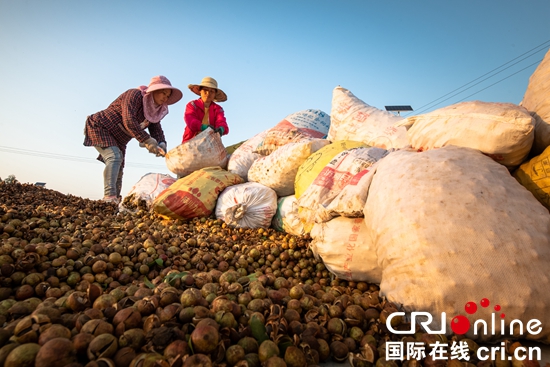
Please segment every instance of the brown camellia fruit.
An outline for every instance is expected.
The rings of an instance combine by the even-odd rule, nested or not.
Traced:
[[[116,353],[113,358],[113,361],[117,367],[122,367],[122,366],[126,367],[130,365],[131,361],[136,357],[136,353],[135,350],[129,347],[125,347],[120,349],[116,352]]]
[[[11,343],[7,344],[1,348],[0,349],[0,365],[4,365],[4,363],[6,359],[11,352],[12,351],[20,345],[19,343],[15,342],[16,343]]]
[[[338,362],[341,362],[347,358],[349,353],[349,350],[347,345],[340,341],[333,341],[330,345],[330,351],[331,349],[333,359]]]
[[[258,347],[259,347],[258,343],[255,338],[248,336],[244,337],[238,341],[238,345],[240,345],[244,350],[246,355],[247,354],[251,353],[255,353],[258,351]]]
[[[80,333],[87,333],[96,336],[107,333],[108,334],[112,334],[114,330],[113,325],[103,320],[99,319],[93,319],[86,322],[82,327]]]
[[[119,347],[130,347],[138,351],[146,342],[146,335],[143,329],[132,329],[125,331],[123,335],[119,337]]]
[[[8,341],[12,334],[7,330],[5,329],[0,329],[0,348],[4,346]]]
[[[194,308],[192,307],[186,307],[181,310],[179,315],[178,317],[179,319],[183,324],[190,323],[195,315]]]
[[[38,315],[27,316],[18,321],[13,331],[13,338],[21,344],[28,343],[35,343],[38,341],[38,337],[42,329],[50,325],[51,325],[49,317],[45,315],[37,314]]]
[[[247,362],[249,367],[260,367],[261,365],[261,361],[260,363],[259,357],[257,353],[248,353],[247,355],[246,353],[244,360]]]
[[[87,297],[88,295],[89,302],[93,304],[95,301],[103,292],[100,286],[92,283],[93,284],[90,284],[87,290]]]
[[[273,356],[267,360],[263,365],[265,367],[287,367],[287,365],[283,359],[277,356]]]
[[[110,334],[102,334],[95,337],[89,345],[87,352],[88,357],[90,360],[94,360],[102,358],[111,358],[115,354],[118,349],[118,340],[114,335]]]
[[[189,354],[189,350],[188,343],[182,340],[175,340],[166,347],[163,353],[166,358],[173,358],[179,355],[184,355]]]
[[[323,339],[318,338],[317,340],[319,344],[319,350],[318,348],[320,362],[321,361],[327,361],[330,356],[330,347],[327,341]]]
[[[345,321],[348,325],[353,326],[361,326],[365,318],[365,313],[362,307],[358,305],[349,305],[344,311],[344,315]]]
[[[33,367],[35,364],[35,359],[38,353],[41,348],[38,344],[34,343],[27,343],[18,346],[10,352],[5,361],[4,364],[5,367]]]
[[[27,284],[20,286],[16,291],[15,298],[18,300],[24,300],[34,295],[34,288],[31,286]]]
[[[279,355],[279,349],[276,343],[270,340],[264,340],[260,345],[258,351],[259,358],[262,363],[266,362],[271,357]]]
[[[213,319],[209,317],[205,317],[201,319],[196,323],[196,327],[200,327],[204,325],[208,325],[213,327],[217,330],[219,330],[219,324]]]
[[[213,351],[214,351],[217,346],[219,341],[219,337],[217,329],[212,326],[204,324],[201,324],[196,327],[191,334],[190,338],[195,352],[197,353],[208,354]]]
[[[107,267],[107,265],[105,261],[99,260],[100,261],[96,261],[92,266],[92,271],[97,274],[97,273],[101,273],[106,271]]]
[[[87,294],[83,292],[74,292],[69,295],[69,296],[66,302],[68,306],[72,311],[77,312],[85,310],[86,308],[90,306],[90,302],[89,302]]]
[[[116,335],[120,337],[126,331],[140,326],[141,320],[141,315],[136,309],[132,308],[126,308],[116,313],[113,319],[113,324],[115,328]]]
[[[225,355],[227,363],[232,366],[236,365],[239,361],[244,360],[245,354],[245,350],[239,345],[233,345],[228,348],[227,349]]]
[[[86,356],[88,346],[95,337],[94,335],[86,333],[79,333],[72,338],[73,345],[75,350],[77,354],[77,356],[82,357]]]
[[[40,335],[38,340],[38,344],[42,346],[50,340],[57,338],[71,339],[71,331],[63,325],[59,324],[54,324],[48,328]]]
[[[36,357],[35,367],[48,367],[63,366],[76,361],[76,351],[73,345],[73,342],[65,338],[56,338],[48,341],[41,347]]]
[[[288,367],[302,367],[307,365],[305,354],[298,348],[295,346],[290,346],[285,350],[284,360],[286,363]]]
[[[195,367],[199,366],[204,367],[211,367],[213,366],[211,361],[209,357],[203,354],[194,354],[185,360],[183,367]]]
[[[117,299],[113,296],[109,294],[103,294],[97,298],[93,303],[93,308],[95,309],[102,310],[102,311],[110,307],[116,307],[117,301]]]

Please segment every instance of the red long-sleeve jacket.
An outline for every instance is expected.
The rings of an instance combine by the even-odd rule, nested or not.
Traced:
[[[186,142],[201,132],[203,118],[205,113],[204,110],[204,102],[200,98],[187,103],[184,118],[186,125],[183,136],[182,143]],[[209,119],[210,125],[214,130],[220,127],[223,127],[223,135],[228,134],[229,130],[224,113],[224,111],[222,107],[214,102],[212,102],[209,107]]]

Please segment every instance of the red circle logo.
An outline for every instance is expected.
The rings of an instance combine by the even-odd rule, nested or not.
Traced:
[[[455,334],[460,335],[464,334],[469,331],[470,325],[470,321],[464,316],[460,315],[454,317],[451,322],[451,328]]]

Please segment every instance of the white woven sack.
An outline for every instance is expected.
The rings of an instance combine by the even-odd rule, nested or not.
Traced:
[[[370,238],[369,231],[364,222],[363,218],[351,218],[337,217],[327,222],[314,225],[311,234],[312,240],[309,246],[317,259],[321,258],[323,262],[329,271],[338,277],[347,280],[371,282],[379,284],[382,278],[382,271],[378,264],[376,251]]]
[[[370,187],[364,212],[366,226],[371,229],[371,235],[382,271],[381,294],[407,311],[428,312],[434,317],[430,330],[441,330],[441,311],[446,313],[446,333],[451,334],[450,320],[458,316],[466,317],[472,326],[466,337],[483,341],[501,339],[500,314],[505,314],[506,335],[511,320],[518,319],[525,325],[533,318],[542,321],[542,332],[537,335],[523,335],[530,339],[547,339],[550,335],[550,314],[547,309],[550,301],[548,266],[550,262],[550,214],[534,197],[511,176],[506,168],[474,149],[448,146],[424,152],[400,151],[391,153],[380,162]],[[476,337],[472,332],[475,320],[485,320],[489,326],[494,311],[496,318],[496,336],[486,335],[481,329]],[[471,315],[464,311],[468,302],[476,302],[479,311]],[[492,304],[490,308],[480,307],[480,301],[485,298]],[[500,306],[500,311],[494,309],[495,304]]]
[[[193,138],[169,151],[166,155],[165,159],[168,169],[179,176],[180,178],[188,175],[202,168],[218,166],[224,169],[227,167],[228,156],[224,146],[218,133],[214,132],[210,127],[203,131]]]
[[[257,146],[263,139],[267,133],[268,129],[264,131],[259,133],[253,137],[249,139],[235,150],[229,159],[227,168],[229,172],[237,174],[246,181],[248,181],[248,172],[251,166],[256,160],[263,156],[254,152]]]
[[[550,54],[550,49],[542,61],[534,72],[530,77],[528,85],[521,104],[524,107],[532,113],[535,119],[535,136],[532,151],[533,156],[540,155],[550,144]]]
[[[140,208],[148,210],[151,209],[153,202],[160,193],[172,185],[177,179],[167,174],[153,173],[148,173],[140,178],[140,179],[131,189],[119,205],[119,212],[137,212]]]
[[[369,145],[386,149],[395,148],[402,148],[409,145],[406,134],[406,128],[398,125],[403,118],[369,105],[358,98],[350,91],[339,86],[333,89],[331,113],[331,123],[327,138],[332,142],[339,140],[348,140],[361,141]]]
[[[257,159],[252,165],[248,173],[248,177],[249,181],[257,182],[273,189],[279,197],[286,196],[294,194],[294,183],[297,172],[301,164],[313,153],[325,146],[329,144],[329,140],[320,139],[316,139],[309,142],[297,143],[290,143],[281,147],[268,156]]]
[[[254,152],[266,156],[272,153],[280,147],[290,143],[305,142],[317,139],[321,139],[326,137],[330,124],[330,116],[321,110],[308,109],[296,112],[287,116],[277,124],[268,130],[263,140],[260,141]]]
[[[296,112],[285,117],[285,120],[289,122],[294,126],[298,128],[315,131],[320,133],[321,137],[325,137],[329,131],[330,125],[330,117],[331,116],[320,110],[312,109],[307,109],[300,111]],[[314,136],[318,136],[318,134],[314,134]]]
[[[305,191],[298,199],[297,202],[300,209],[299,214],[301,220],[304,224],[323,223],[333,218],[333,214],[325,209],[341,191],[350,183],[354,184],[353,177],[360,178],[359,173],[367,169],[389,153],[386,149],[371,147],[368,148],[355,148],[343,151],[334,157],[321,171]]]
[[[509,168],[514,168],[523,162],[529,153],[533,142],[534,134],[534,121],[526,109],[515,104],[474,101],[468,101],[449,106],[421,115],[409,117],[403,123],[411,126],[407,133],[412,147],[418,150],[424,150],[442,147],[448,145],[467,147],[479,150]]]
[[[380,161],[379,161],[355,175],[336,197],[328,204],[324,210],[326,214],[332,217],[340,216],[353,218],[356,217],[363,217],[363,210],[368,196],[369,188],[375,173],[376,173],[376,168]]]
[[[282,197],[280,197],[277,202],[277,211],[272,221],[272,227],[277,230],[296,236],[304,236],[306,233],[303,225],[298,215],[298,209],[296,197],[293,195]]]
[[[238,228],[268,228],[277,209],[277,196],[274,190],[258,183],[250,182],[240,184],[228,187],[219,195],[215,210],[215,214],[217,218],[222,220],[230,226]]]

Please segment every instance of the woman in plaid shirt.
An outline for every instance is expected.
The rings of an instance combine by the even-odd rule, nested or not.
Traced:
[[[133,138],[137,139],[142,147],[146,148],[149,152],[158,156],[163,156],[166,152],[166,141],[160,121],[164,117],[168,114],[168,106],[179,101],[183,95],[180,90],[172,86],[169,80],[163,76],[154,76],[148,86],[130,89],[123,93],[104,110],[87,117],[85,128],[84,146],[94,146],[99,153],[98,160],[105,162],[104,177],[104,196],[103,200],[117,203],[120,196],[126,148],[129,141]]]

